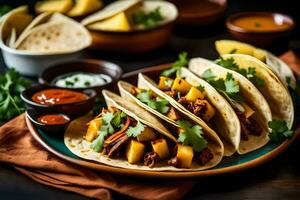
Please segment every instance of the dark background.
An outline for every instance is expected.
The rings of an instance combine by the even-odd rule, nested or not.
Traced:
[[[192,191],[185,196],[185,199],[226,199],[230,200],[235,199],[296,199],[300,199],[300,142],[296,141],[289,149],[272,161],[256,168],[239,173],[223,176],[197,179],[198,183]],[[218,56],[214,48],[214,40],[231,38],[224,25],[224,19],[231,14],[242,11],[274,11],[284,13],[293,17],[297,24],[300,16],[299,11],[298,1],[294,0],[228,0],[228,8],[224,18],[219,22],[213,26],[196,28],[176,27],[174,34],[168,44],[164,47],[154,52],[137,55],[109,54],[98,52],[91,52],[87,53],[87,57],[103,59],[115,62],[121,66],[125,72],[134,70],[141,68],[173,61],[178,53],[184,50],[188,52],[190,57],[199,56],[213,59]],[[20,174],[9,166],[0,164],[0,199],[45,199],[67,199],[82,200],[88,198],[72,193],[55,189],[39,184]],[[295,49],[300,47],[300,34],[299,27],[296,27],[287,41],[285,40],[279,43],[274,44],[267,48],[278,56],[289,49]],[[0,5],[7,4],[14,6],[22,5],[26,4],[33,5],[35,1],[7,0],[8,1],[0,0]],[[0,57],[0,72],[4,72],[6,69]],[[117,199],[123,199],[128,198],[117,194],[112,195]],[[138,181],[148,181],[146,179]]]

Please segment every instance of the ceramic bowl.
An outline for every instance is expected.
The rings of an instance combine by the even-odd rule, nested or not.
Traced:
[[[244,12],[240,13],[237,13],[232,15],[227,18],[226,22],[226,26],[228,30],[232,35],[235,38],[244,42],[252,44],[256,46],[263,47],[267,46],[271,44],[277,40],[281,39],[289,35],[290,31],[291,32],[295,25],[294,20],[290,17],[286,15],[278,13],[268,12]],[[278,20],[282,22],[288,23],[288,27],[285,29],[276,30],[272,31],[259,31],[249,30],[238,26],[233,23],[234,21],[235,20],[241,17],[245,17],[246,16],[267,16],[272,17],[272,18],[275,22]]]
[[[99,94],[101,94],[102,89],[112,87],[115,83],[115,82],[119,80],[122,74],[122,69],[116,64],[106,61],[102,60],[90,59],[82,59],[84,60],[80,60],[74,61],[61,63],[50,67],[44,71],[42,73],[40,77],[39,78],[39,82],[43,84],[52,85],[56,84],[53,82],[57,77],[76,72],[80,72],[100,74],[105,74],[111,77],[112,81],[111,82],[104,85],[91,87],[79,88],[74,88],[74,90],[85,91],[83,90],[89,89],[93,89]]]
[[[39,91],[52,88],[57,89],[57,87],[50,86],[43,84],[41,85],[36,85],[29,88],[25,90],[21,93],[21,99],[25,102],[27,109],[33,109],[38,113],[59,113],[64,114],[68,116],[72,119],[83,115],[91,111],[95,104],[95,100],[97,95],[96,90],[88,89],[81,91],[89,97],[89,98],[83,101],[73,103],[54,105],[45,105],[39,104],[35,102],[31,99],[34,94]],[[72,89],[67,89],[70,90]]]
[[[160,7],[164,7],[169,11],[165,12],[170,14],[169,18],[165,21],[152,28],[144,29],[138,29],[126,32],[122,32],[101,30],[89,30],[92,36],[92,44],[90,47],[91,49],[104,51],[108,52],[129,53],[138,53],[147,52],[158,48],[162,46],[168,42],[171,36],[175,22],[177,18],[178,12],[176,8],[172,3],[161,1],[146,1],[143,3],[147,4],[147,7],[154,7],[152,8]]]
[[[58,113],[39,113],[37,112],[33,109],[29,109],[26,111],[26,115],[31,122],[37,127],[42,130],[48,133],[58,135],[56,134],[63,133],[64,131],[67,127],[71,120],[69,119],[71,118],[66,115],[63,115],[69,120],[67,123],[55,125],[50,125],[44,124],[38,121],[37,119],[45,114],[60,114]]]

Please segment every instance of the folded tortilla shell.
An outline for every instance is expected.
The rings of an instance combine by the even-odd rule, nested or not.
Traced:
[[[116,159],[109,158],[99,153],[93,151],[90,147],[91,143],[83,139],[87,129],[86,124],[91,118],[90,116],[86,116],[73,121],[72,121],[68,127],[65,133],[64,140],[65,144],[71,152],[80,157],[88,160],[92,160],[104,164],[116,167],[131,169],[153,171],[195,171],[207,169],[212,167],[218,164],[221,160],[223,155],[223,151],[222,147],[216,142],[215,138],[209,139],[208,147],[209,147],[214,155],[214,158],[209,162],[206,165],[202,166],[194,162],[193,163],[191,169],[182,169],[176,168],[172,166],[168,166],[166,161],[157,164],[152,168],[148,167],[141,164],[129,164],[126,159],[122,158]],[[160,121],[160,120],[155,117],[147,111],[137,105],[132,103],[125,100],[119,96],[111,92],[104,90],[103,92],[107,105],[116,107],[135,119],[139,120],[146,125],[156,130],[175,142],[176,142],[176,138],[167,136],[171,133],[165,134],[170,131],[168,131]]]
[[[195,58],[190,61],[189,65],[189,69],[193,72],[200,77],[206,70],[210,69],[213,73],[215,75],[220,78],[226,77],[226,73],[231,73],[234,79],[239,83],[241,95],[245,98],[246,102],[255,112],[256,119],[262,128],[263,132],[260,136],[248,135],[248,140],[240,140],[240,144],[239,146],[238,153],[243,154],[253,151],[263,146],[268,143],[269,139],[268,135],[269,133],[268,122],[272,120],[272,116],[270,108],[265,98],[255,86],[246,78],[240,74],[236,72],[222,67],[208,60],[201,58]]]
[[[286,87],[276,75],[269,67],[259,60],[251,56],[238,54],[228,54],[221,56],[226,59],[229,58],[233,58],[237,65],[241,68],[246,69],[249,67],[255,67],[257,76],[263,80],[264,80],[264,87],[258,87],[259,90],[263,95],[267,101],[271,109],[273,118],[282,120],[286,120],[288,128],[292,127],[294,119],[294,108],[292,99],[288,90]]]

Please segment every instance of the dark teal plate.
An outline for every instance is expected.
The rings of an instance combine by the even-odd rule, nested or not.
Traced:
[[[274,144],[270,143],[259,149],[250,153],[243,155],[236,155],[223,159],[220,164],[215,167],[211,169],[201,171],[181,172],[170,172],[166,171],[160,172],[138,170],[130,169],[126,169],[109,166],[91,161],[88,161],[80,158],[75,155],[65,146],[63,138],[63,133],[54,136],[37,129],[33,126],[28,118],[25,118],[29,129],[34,138],[44,147],[49,151],[61,158],[68,161],[91,169],[104,171],[114,173],[125,175],[156,178],[183,178],[192,177],[209,176],[222,174],[235,172],[247,169],[261,164],[266,162],[279,155],[283,151],[296,139],[300,132],[296,132],[292,139],[286,140],[280,144]],[[163,65],[152,68],[146,68],[141,71],[137,71],[123,75],[123,80],[128,81],[132,83],[136,83],[136,76],[138,72],[143,72],[148,75],[160,71],[169,65]]]

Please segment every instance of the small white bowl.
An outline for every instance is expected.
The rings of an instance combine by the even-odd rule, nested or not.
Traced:
[[[41,74],[46,68],[55,64],[69,61],[81,58],[84,51],[80,50],[75,52],[61,53],[50,54],[34,53],[18,50],[7,47],[1,40],[0,42],[0,46],[4,60],[5,63],[8,68],[15,68],[20,74],[30,76],[37,76]]]

